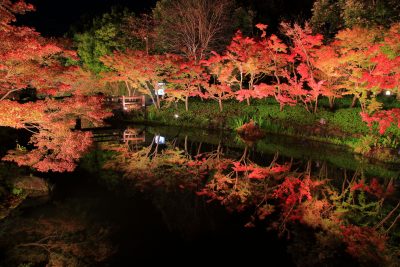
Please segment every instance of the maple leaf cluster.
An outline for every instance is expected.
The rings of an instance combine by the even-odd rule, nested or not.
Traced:
[[[186,59],[177,55],[149,55],[142,51],[134,51],[118,52],[102,58],[103,63],[115,72],[106,74],[115,81],[123,81],[156,99],[154,92],[159,81],[167,81],[166,100],[170,102],[184,100],[188,110],[188,99],[195,96],[203,98],[216,100],[223,111],[223,101],[234,98],[239,101],[246,101],[249,105],[251,100],[272,97],[279,103],[282,110],[285,105],[303,105],[309,112],[317,112],[319,98],[324,97],[329,98],[329,103],[333,107],[335,99],[348,95],[353,95],[354,103],[359,102],[363,112],[372,113],[383,106],[375,97],[387,89],[396,92],[400,82],[400,49],[397,41],[400,37],[400,27],[397,23],[387,30],[375,28],[367,29],[356,27],[340,31],[332,43],[324,44],[322,35],[313,33],[307,23],[302,27],[296,24],[281,23],[282,32],[290,42],[286,43],[274,34],[267,35],[267,25],[261,24],[255,25],[261,33],[259,37],[246,37],[239,30],[234,36],[224,52],[220,54],[213,51],[208,58],[200,61]],[[157,108],[161,108],[159,99],[156,100]]]
[[[149,95],[158,110],[161,106],[161,102],[166,100],[169,104],[184,100],[187,111],[189,107],[189,98],[196,97],[217,101],[221,112],[223,109],[223,101],[230,99],[245,101],[250,105],[251,100],[272,97],[279,103],[281,110],[287,105],[302,105],[310,112],[317,112],[319,98],[327,97],[332,107],[335,99],[350,94],[360,103],[362,110],[362,118],[371,126],[375,123],[379,124],[379,131],[382,135],[390,125],[398,123],[400,116],[398,110],[382,110],[382,104],[375,98],[384,90],[398,91],[400,80],[400,47],[398,43],[400,36],[400,24],[395,24],[388,30],[376,28],[366,29],[356,27],[340,31],[333,42],[324,45],[322,35],[313,33],[308,25],[282,23],[281,27],[287,43],[275,35],[267,35],[267,25],[261,24],[256,25],[261,35],[256,37],[246,37],[240,31],[236,33],[231,42],[223,53],[212,52],[208,58],[201,61],[171,54],[158,55],[136,50],[116,51],[100,58],[109,71],[100,74],[101,80],[79,67],[68,66],[60,63],[69,58],[76,58],[76,53],[66,49],[60,44],[42,37],[32,28],[13,25],[15,15],[34,10],[32,6],[22,1],[0,0],[0,103],[4,111],[0,125],[21,128],[35,128],[34,134],[47,129],[54,134],[55,128],[47,124],[63,121],[66,127],[72,127],[72,117],[82,116],[97,122],[108,114],[99,108],[100,101],[87,99],[85,105],[80,101],[81,97],[92,94],[107,83],[119,85],[124,83],[129,94],[136,91]],[[18,104],[18,92],[28,88],[35,90],[36,101],[25,106]],[[161,82],[166,83],[165,96],[161,96],[157,93]],[[59,99],[56,104],[45,99]],[[64,113],[66,104],[70,106],[70,111]],[[26,109],[32,110],[31,115]]]
[[[100,124],[102,119],[110,114],[101,108],[102,100],[97,96],[84,96],[94,87],[99,86],[98,82],[90,78],[89,74],[78,67],[70,67],[62,64],[63,59],[74,58],[77,54],[66,49],[54,42],[42,37],[33,28],[11,25],[15,20],[15,14],[20,14],[35,9],[23,1],[0,0],[0,126],[5,126],[28,130],[32,135],[29,143],[33,149],[28,149],[19,145],[16,150],[10,152],[4,159],[14,161],[20,165],[32,166],[40,171],[72,171],[81,155],[87,150],[91,143],[90,134],[71,130],[74,126],[77,118],[86,119],[96,124]],[[19,100],[19,92],[25,89],[30,89],[35,91],[34,99],[27,102]]]
[[[362,263],[369,262],[391,262],[388,247],[389,236],[388,231],[395,226],[397,220],[395,213],[400,204],[394,204],[397,202],[393,181],[380,181],[374,177],[368,182],[365,177],[354,178],[350,181],[345,180],[341,188],[329,179],[323,179],[313,176],[307,168],[303,173],[293,169],[290,164],[280,165],[273,161],[270,166],[264,167],[243,160],[237,161],[224,158],[210,157],[192,161],[189,167],[203,169],[206,164],[209,176],[206,184],[197,194],[219,202],[231,211],[242,212],[254,211],[250,221],[244,226],[251,227],[263,221],[278,230],[280,234],[286,233],[290,235],[292,225],[301,224],[313,228],[316,232],[340,241],[344,244],[348,253]]]
[[[195,190],[197,195],[205,198],[207,202],[216,201],[232,212],[242,212],[251,219],[245,226],[252,227],[258,224],[266,224],[268,228],[278,230],[279,234],[288,234],[288,239],[293,231],[299,231],[303,225],[308,234],[311,227],[316,235],[316,242],[325,242],[329,239],[361,263],[387,263],[393,260],[390,255],[390,244],[396,241],[396,233],[388,233],[396,227],[397,211],[399,206],[394,178],[389,181],[383,179],[369,178],[357,171],[349,181],[345,170],[343,180],[338,183],[337,179],[329,179],[328,173],[321,176],[321,172],[311,172],[312,161],[308,161],[304,169],[296,163],[290,162],[282,164],[277,155],[269,165],[265,166],[256,164],[249,159],[246,147],[240,160],[230,158],[224,155],[222,146],[218,146],[216,150],[192,156],[177,147],[161,149],[155,144],[132,151],[124,145],[105,146],[104,149],[116,152],[101,168],[119,171],[126,183],[146,192],[154,192],[161,189],[165,193],[186,190]],[[327,243],[316,244],[325,248]],[[317,239],[322,234],[325,238]]]

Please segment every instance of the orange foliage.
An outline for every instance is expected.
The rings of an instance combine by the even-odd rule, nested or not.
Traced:
[[[89,83],[88,74],[76,67],[65,67],[60,60],[75,56],[75,54],[42,37],[33,28],[14,26],[9,23],[15,21],[15,13],[23,13],[34,8],[23,1],[14,2],[6,0],[1,0],[0,5],[0,114],[0,126],[6,126],[26,129],[32,133],[30,142],[33,147],[32,151],[18,145],[16,150],[7,155],[4,159],[15,161],[19,164],[32,166],[41,171],[72,171],[81,155],[87,150],[91,142],[89,133],[75,132],[71,131],[77,117],[84,118],[98,124],[101,120],[110,114],[101,108],[101,97],[86,97],[82,94],[95,83]],[[26,88],[34,89],[36,93],[34,101],[23,103],[16,101],[15,93]],[[56,100],[55,96],[61,98]]]

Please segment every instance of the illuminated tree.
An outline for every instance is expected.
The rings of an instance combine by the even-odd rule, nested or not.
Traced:
[[[344,78],[341,74],[340,71],[341,64],[338,60],[339,56],[334,46],[330,45],[322,46],[316,53],[315,66],[317,70],[315,74],[318,79],[324,81],[324,89],[325,87],[324,96],[328,97],[330,108],[333,109],[334,107],[334,102],[336,98],[341,98],[345,90],[342,85]]]
[[[398,41],[400,37],[400,23],[398,23],[393,25],[389,30],[384,33],[383,41],[373,46],[371,46],[369,50],[371,55],[374,56],[369,60],[373,66],[372,70],[364,72],[361,80],[366,82],[369,89],[377,91],[378,93],[384,90],[389,90],[394,93],[398,92],[400,85],[400,46]]]
[[[87,132],[73,131],[71,130],[75,125],[76,118],[80,118],[90,121],[94,123],[101,124],[101,119],[109,115],[102,107],[101,98],[78,95],[61,100],[47,99],[34,102],[20,103],[10,100],[4,100],[0,102],[0,110],[3,115],[0,119],[0,125],[9,127],[25,129],[32,133],[30,143],[34,149],[22,147],[18,145],[16,150],[9,153],[4,159],[14,161],[21,165],[26,165],[31,166],[41,171],[72,171],[75,167],[78,160],[91,144],[91,134]]]
[[[169,51],[176,53],[183,53],[189,60],[193,60],[197,63],[204,58],[207,53],[215,46],[223,35],[224,30],[229,26],[228,17],[228,7],[232,3],[228,0],[213,1],[209,0],[163,0],[158,2],[153,12],[157,22],[158,42]]]
[[[166,60],[167,56],[157,55],[148,55],[145,51],[135,50],[128,50],[125,52],[114,51],[114,53],[110,55],[104,56],[100,59],[105,65],[113,71],[110,75],[106,73],[106,80],[111,81],[117,81],[124,82],[128,88],[135,88],[140,92],[147,95],[152,99],[153,103],[157,109],[160,107],[159,95],[154,93],[158,83],[164,79],[165,75],[168,75],[168,70],[170,67]]]
[[[312,105],[314,105],[313,111],[317,112],[319,96],[325,91],[324,80],[319,80],[316,75],[317,70],[316,65],[317,51],[321,48],[323,36],[318,34],[313,36],[311,29],[307,23],[303,28],[299,25],[295,23],[293,27],[285,22],[281,24],[283,32],[291,39],[292,44],[290,57],[293,62],[290,68],[291,74],[287,73],[287,78],[293,89],[291,93],[293,95],[300,99],[300,100],[308,111],[312,111]]]
[[[213,99],[218,101],[220,111],[224,110],[223,109],[223,103],[222,101],[233,97],[232,86],[236,80],[234,76],[234,66],[232,62],[228,60],[224,57],[213,51],[212,54],[207,60],[202,60],[202,65],[207,68],[208,71],[211,75],[210,79],[211,79],[210,83],[204,86],[205,94],[205,98]]]
[[[225,56],[232,64],[235,68],[236,74],[236,83],[239,89],[234,93],[237,95],[237,99],[241,101],[246,99],[248,106],[250,103],[250,99],[254,89],[254,84],[256,83],[257,79],[263,76],[262,67],[264,60],[260,43],[256,40],[252,38],[243,36],[239,30],[233,38],[231,43],[227,46]],[[246,77],[249,80],[245,83]],[[248,87],[244,88],[246,84]]]
[[[189,101],[189,97],[194,96],[199,96],[204,97],[201,91],[204,86],[208,83],[208,76],[204,74],[204,70],[201,65],[197,64],[194,60],[190,61],[179,59],[174,62],[176,71],[171,73],[168,78],[169,88],[166,93],[171,97],[177,100],[183,99],[185,103],[185,110],[188,111]]]
[[[367,29],[355,27],[355,28],[340,31],[335,37],[337,41],[334,44],[337,48],[339,55],[338,61],[341,63],[339,70],[342,77],[342,87],[346,89],[345,94],[354,96],[352,105],[353,107],[358,99],[359,102],[363,111],[367,111],[367,108],[376,109],[380,107],[374,96],[378,93],[380,89],[368,87],[367,83],[361,78],[365,75],[372,72],[376,65],[376,64],[370,60],[377,55],[378,50],[376,45],[382,35],[381,31],[378,29]]]
[[[41,171],[72,171],[76,165],[77,160],[88,148],[91,143],[90,134],[71,130],[75,123],[75,118],[84,117],[91,121],[99,123],[102,118],[109,114],[100,108],[101,102],[98,97],[86,97],[81,94],[86,90],[81,82],[83,77],[78,68],[62,66],[61,60],[70,57],[74,57],[74,53],[66,50],[42,37],[31,28],[14,26],[8,23],[15,21],[14,12],[20,13],[34,9],[22,1],[17,2],[13,4],[9,1],[0,1],[1,16],[0,41],[0,108],[2,116],[0,116],[0,125],[5,126],[25,129],[32,133],[30,141],[32,149],[23,147],[18,144],[17,149],[4,158],[15,161],[19,164],[32,166]],[[26,88],[35,89],[37,101],[33,102],[22,103],[17,101],[18,92]]]
[[[385,92],[396,93],[399,95],[400,79],[400,46],[398,42],[400,35],[400,24],[394,24],[384,35],[383,41],[375,44],[368,49],[369,63],[371,67],[363,72],[360,81],[363,82],[367,90],[372,92],[371,100],[368,103],[367,109],[364,109],[361,114],[363,121],[365,121],[371,129],[374,124],[378,125],[379,134],[383,135],[392,124],[400,128],[400,109],[396,108],[385,110],[379,110],[382,108],[382,104],[375,100],[375,96],[385,90]]]
[[[0,30],[4,31],[5,30],[10,30],[14,28],[14,27],[10,25],[11,22],[15,22],[16,20],[15,14],[23,14],[28,11],[33,11],[34,9],[33,5],[28,4],[23,1],[14,2],[10,0],[1,0],[0,3]]]
[[[261,32],[261,39],[260,44],[262,48],[262,56],[261,69],[264,76],[271,77],[273,82],[267,84],[265,82],[255,86],[254,98],[262,98],[270,96],[274,96],[274,97],[280,105],[281,112],[285,105],[292,105],[296,104],[296,100],[292,92],[293,92],[296,87],[290,86],[287,81],[288,73],[287,65],[291,62],[292,58],[288,53],[288,47],[275,35],[268,36],[266,32],[267,26],[268,25],[260,24],[255,25]]]

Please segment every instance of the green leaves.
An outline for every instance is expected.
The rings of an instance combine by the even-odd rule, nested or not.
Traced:
[[[316,0],[313,5],[311,23],[315,31],[323,33],[328,37],[332,37],[338,31],[344,28],[350,28],[356,26],[370,27],[378,25],[386,27],[392,23],[399,20],[400,6],[397,1],[387,0],[377,1],[355,0],[343,0],[339,1],[333,0]]]
[[[143,48],[143,45],[140,40],[136,37],[129,35],[125,32],[124,24],[130,17],[134,17],[134,14],[125,10],[121,11],[113,9],[108,13],[103,14],[101,17],[94,18],[91,24],[81,33],[75,33],[74,38],[77,45],[78,52],[84,66],[95,73],[108,70],[99,59],[102,56],[107,55],[116,50],[121,51],[130,48]]]

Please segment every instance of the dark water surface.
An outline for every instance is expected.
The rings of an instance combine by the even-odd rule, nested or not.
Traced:
[[[287,237],[279,238],[275,232],[266,230],[265,227],[245,228],[249,214],[230,212],[216,202],[208,203],[206,199],[196,196],[195,192],[188,190],[165,191],[161,189],[125,188],[123,184],[114,184],[118,174],[110,174],[110,181],[105,181],[103,171],[92,164],[83,163],[74,173],[54,174],[42,174],[53,187],[50,198],[44,200],[28,199],[8,217],[0,221],[0,266],[50,266],[130,266],[159,263],[163,265],[167,264],[228,264],[244,262],[246,266],[262,262],[266,265],[277,266],[308,266],[300,257],[289,253]],[[383,177],[383,179],[398,178],[399,172],[398,167],[361,160],[356,156],[336,147],[280,136],[268,136],[260,142],[247,144],[237,139],[234,135],[226,133],[211,133],[199,130],[187,130],[175,128],[152,128],[144,127],[135,127],[137,135],[145,137],[144,142],[129,142],[132,148],[148,145],[156,139],[160,147],[177,146],[192,155],[214,150],[218,145],[224,147],[225,154],[233,158],[240,158],[245,152],[255,162],[267,165],[279,151],[279,161],[285,162],[290,160],[302,168],[309,161],[317,174],[324,165],[330,178],[341,177],[346,170],[350,173],[361,169],[366,175]],[[124,144],[121,140],[125,127],[109,129],[94,130],[96,146],[111,144]],[[343,262],[353,263],[345,258]]]

